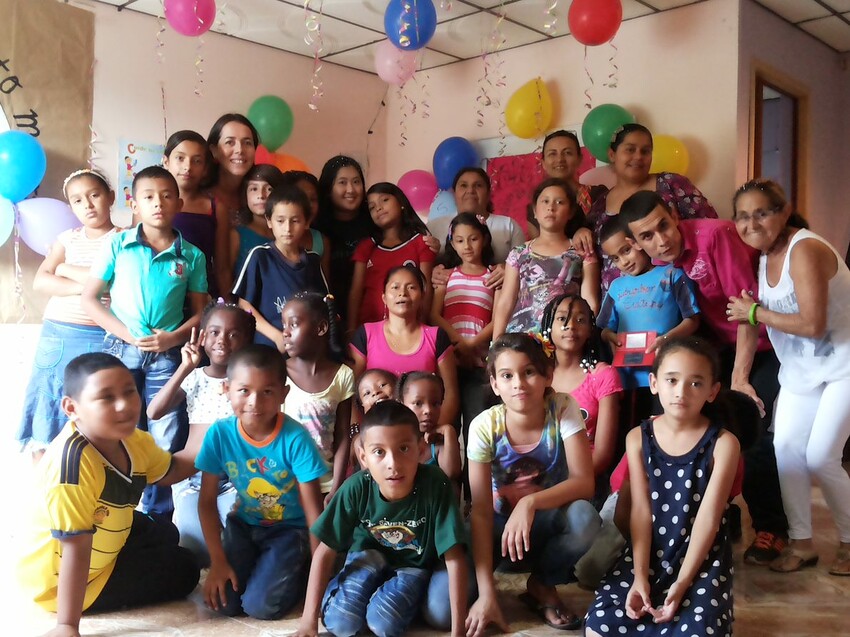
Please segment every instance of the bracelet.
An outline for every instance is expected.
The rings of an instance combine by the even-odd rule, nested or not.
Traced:
[[[759,322],[756,317],[756,313],[761,304],[753,303],[749,311],[748,316],[748,321],[750,325],[755,326],[759,325]]]

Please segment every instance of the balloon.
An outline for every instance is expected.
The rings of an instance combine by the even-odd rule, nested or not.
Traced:
[[[274,153],[272,153],[264,146],[261,143],[257,148],[255,154],[255,164],[274,164],[274,159],[273,157]]]
[[[430,173],[424,170],[411,170],[402,175],[397,184],[407,197],[416,212],[429,210],[429,209],[439,191],[435,177]]]
[[[616,185],[617,181],[617,176],[613,169],[610,165],[604,165],[586,171],[579,176],[579,183],[585,185],[590,186],[603,185],[610,189]]]
[[[544,131],[548,130],[552,117],[553,110],[551,97],[545,83],[538,77],[524,84],[510,97],[505,110],[505,121],[511,132],[518,137],[527,139],[541,135]]]
[[[196,37],[208,31],[214,24],[216,13],[216,5],[215,0],[165,0],[164,5],[165,17],[174,30],[185,36]]]
[[[20,218],[19,228],[21,238],[33,251],[45,256],[60,233],[68,229],[79,227],[81,223],[73,213],[68,204],[62,201],[50,198],[34,198],[21,201],[17,205]]]
[[[568,12],[568,22],[571,33],[577,41],[588,46],[598,46],[611,40],[617,32],[622,21],[623,13],[621,0],[573,0]]]
[[[425,46],[435,33],[437,21],[436,10],[432,0],[390,0],[385,12],[384,21],[385,31],[389,40],[398,48],[404,50],[417,50]]]
[[[4,198],[0,198],[0,246],[10,237],[14,226],[15,216],[12,202]]]
[[[656,173],[669,172],[681,174],[686,174],[689,166],[689,154],[687,149],[683,143],[678,139],[672,136],[666,135],[655,135],[653,138],[653,156],[650,169],[650,173]]]
[[[611,139],[613,135],[619,127],[636,121],[634,116],[622,107],[614,104],[602,104],[592,109],[587,115],[582,125],[582,139],[585,146],[598,160],[607,162]]]
[[[257,130],[262,144],[270,151],[275,151],[286,142],[292,131],[294,122],[291,108],[282,98],[271,95],[266,95],[256,99],[249,108],[247,116]]]
[[[36,189],[43,179],[46,169],[46,154],[37,139],[26,133],[14,130],[0,133],[0,196],[9,200],[13,203],[19,202],[28,196]]]
[[[281,153],[273,153],[273,163],[281,172],[296,171],[311,172],[308,166],[303,161],[296,157]]]
[[[413,51],[400,50],[389,40],[384,40],[377,45],[375,53],[375,66],[378,76],[385,82],[392,85],[402,85],[415,74],[418,54]]]
[[[452,192],[447,190],[440,190],[430,207],[428,221],[438,218],[448,216],[454,217],[457,214],[455,198]],[[446,239],[443,237],[437,237],[442,241]]]
[[[433,171],[440,189],[447,190],[452,187],[452,183],[458,171],[463,168],[473,166],[478,166],[480,162],[477,152],[469,141],[461,137],[450,137],[441,142],[435,150],[433,158]]]

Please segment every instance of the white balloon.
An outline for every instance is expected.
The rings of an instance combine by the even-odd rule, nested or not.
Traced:
[[[613,169],[610,165],[604,165],[589,170],[583,173],[579,177],[579,183],[585,185],[590,186],[603,185],[610,189],[616,185],[617,181],[617,177]]]

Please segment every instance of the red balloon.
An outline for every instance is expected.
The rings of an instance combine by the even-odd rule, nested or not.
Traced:
[[[255,164],[274,164],[273,154],[264,146],[261,143],[257,148],[255,154]]]
[[[574,0],[569,8],[568,19],[571,34],[581,43],[590,46],[598,46],[611,40],[617,32],[622,21],[622,7],[621,0]]]

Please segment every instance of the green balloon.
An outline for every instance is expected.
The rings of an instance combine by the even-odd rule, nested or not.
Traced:
[[[256,99],[250,107],[247,116],[258,132],[261,144],[265,146],[269,151],[274,152],[284,144],[291,134],[294,123],[293,113],[289,105],[282,98],[271,95],[266,95]]]
[[[636,121],[635,117],[625,109],[615,104],[602,104],[592,109],[587,115],[582,125],[582,140],[584,145],[598,161],[608,162],[608,152],[613,134],[619,127]]]

